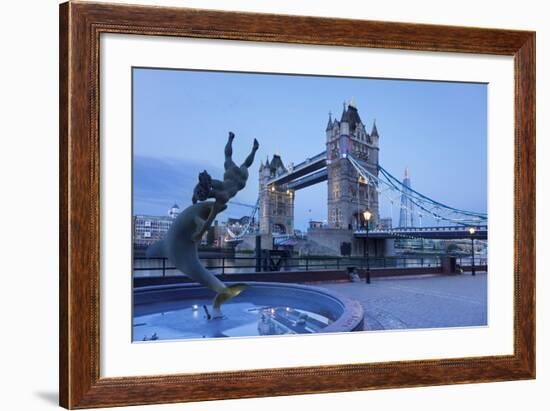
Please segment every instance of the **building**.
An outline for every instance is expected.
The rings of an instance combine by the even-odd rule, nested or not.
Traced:
[[[318,221],[310,220],[309,223],[309,227],[310,229],[314,229],[323,228],[324,224],[322,221]]]
[[[390,217],[386,217],[384,218],[380,218],[378,226],[379,229],[384,230],[388,230],[392,228],[392,218]]]
[[[181,211],[176,202],[168,211],[168,216],[174,219],[178,216]]]
[[[215,220],[212,226],[208,230],[203,238],[201,243],[208,246],[213,247],[224,247],[225,239],[227,235],[227,226],[225,223],[219,224],[218,220]]]
[[[401,195],[400,216],[399,221],[399,227],[414,227],[413,204],[411,198],[407,194],[411,193],[411,182],[408,170],[406,166],[404,173],[403,185],[404,187],[403,192]]]
[[[162,240],[166,234],[172,223],[181,211],[176,203],[168,211],[166,216],[135,215],[133,219],[133,242],[135,248],[145,248],[157,241]]]
[[[287,170],[279,154],[275,154],[271,160],[267,159],[265,163],[261,162],[259,172],[259,201],[260,223],[260,234],[292,234],[294,231],[294,192],[282,186],[268,185],[267,181],[287,171]]]
[[[359,228],[364,225],[362,214],[365,209],[369,209],[372,214],[371,225],[376,225],[378,221],[379,210],[378,203],[378,192],[361,177],[346,156],[351,155],[358,161],[373,175],[378,176],[379,136],[375,122],[369,135],[352,100],[348,105],[344,104],[342,115],[339,122],[330,115],[326,129],[326,144],[328,179],[328,228],[347,229]]]

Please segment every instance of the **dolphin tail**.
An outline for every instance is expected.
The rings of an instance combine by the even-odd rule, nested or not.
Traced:
[[[240,283],[238,284],[232,285],[225,288],[217,294],[214,300],[213,306],[216,311],[220,309],[221,305],[225,302],[237,296],[242,293],[245,289],[249,288],[249,285]]]

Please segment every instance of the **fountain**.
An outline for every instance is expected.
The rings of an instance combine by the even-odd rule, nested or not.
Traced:
[[[209,305],[216,293],[205,287],[194,285],[174,285],[142,287],[134,291],[134,318],[133,337],[134,341],[161,339],[216,338],[221,337],[348,332],[363,329],[363,309],[357,301],[350,300],[318,287],[294,284],[257,282],[251,283],[249,288],[223,306],[224,317],[220,319],[208,319]]]
[[[174,221],[164,240],[151,246],[147,254],[164,255],[183,273],[201,285],[168,285],[143,287],[134,289],[134,310],[133,341],[144,341],[189,338],[212,338],[238,336],[295,334],[308,334],[322,332],[343,332],[363,329],[363,310],[358,302],[345,299],[323,289],[304,285],[257,282],[246,284],[225,284],[205,268],[200,262],[198,256],[198,244],[218,214],[227,208],[227,202],[245,187],[248,176],[248,169],[252,164],[259,145],[255,139],[251,152],[240,167],[232,161],[232,144],[235,136],[231,131],[226,145],[223,181],[212,179],[206,171],[199,174],[199,181],[194,190],[191,206],[187,207]]]

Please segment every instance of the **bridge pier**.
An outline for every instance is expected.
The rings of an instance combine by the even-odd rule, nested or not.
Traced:
[[[393,239],[383,239],[384,249],[384,256],[394,256],[396,255],[395,246],[395,240]]]
[[[257,247],[257,239],[259,236],[260,246],[261,249],[269,249],[269,250],[273,249],[273,236],[270,234],[262,234],[260,235],[250,234],[242,237],[242,242],[237,246],[236,250],[237,252],[242,251],[255,251]]]
[[[343,242],[348,242],[352,244],[352,252],[354,252],[354,242],[352,230],[335,228],[321,227],[323,228],[310,228],[307,235],[308,239],[319,246],[320,254],[329,254],[335,256],[340,256],[341,254],[340,247]]]
[[[372,257],[382,257],[395,254],[395,250],[393,246],[393,240],[387,241],[384,239],[369,238],[367,243],[364,238],[355,238],[352,230],[332,228],[322,227],[324,228],[313,228],[308,230],[308,239],[318,245],[321,250],[326,250],[326,254],[337,256],[341,256],[340,247],[343,242],[349,242],[352,246],[352,255],[362,257],[365,253],[365,243],[367,244],[368,250],[368,255]]]
[[[393,246],[393,241],[391,241],[391,244],[384,240],[370,238],[367,240],[364,238],[354,238],[352,242],[352,252],[354,256],[363,256],[367,254],[371,257],[380,257],[391,256],[395,255],[395,250]],[[365,249],[365,244],[368,251],[368,254]]]

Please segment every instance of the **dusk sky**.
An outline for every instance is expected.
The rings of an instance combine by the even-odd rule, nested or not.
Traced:
[[[182,208],[191,204],[192,193],[199,171],[206,169],[215,178],[222,179],[224,157],[223,150],[229,130],[235,133],[233,159],[239,165],[249,152],[254,138],[258,139],[260,146],[246,187],[233,200],[254,205],[258,194],[258,170],[261,162],[279,152],[285,164],[298,163],[325,150],[325,131],[329,111],[340,120],[343,102],[354,98],[361,118],[369,133],[375,118],[380,138],[380,164],[393,175],[402,180],[404,169],[408,167],[414,189],[438,201],[460,209],[487,212],[487,85],[482,84],[263,74],[208,72],[180,70],[133,69],[134,214],[166,215],[168,209],[175,201]],[[310,219],[322,221],[327,219],[327,182],[296,192],[295,228],[305,229]],[[249,214],[250,209],[233,205],[219,217],[222,222],[227,217],[239,217]],[[389,202],[381,197],[381,217],[390,217]],[[398,208],[393,206],[394,226],[399,220]]]

